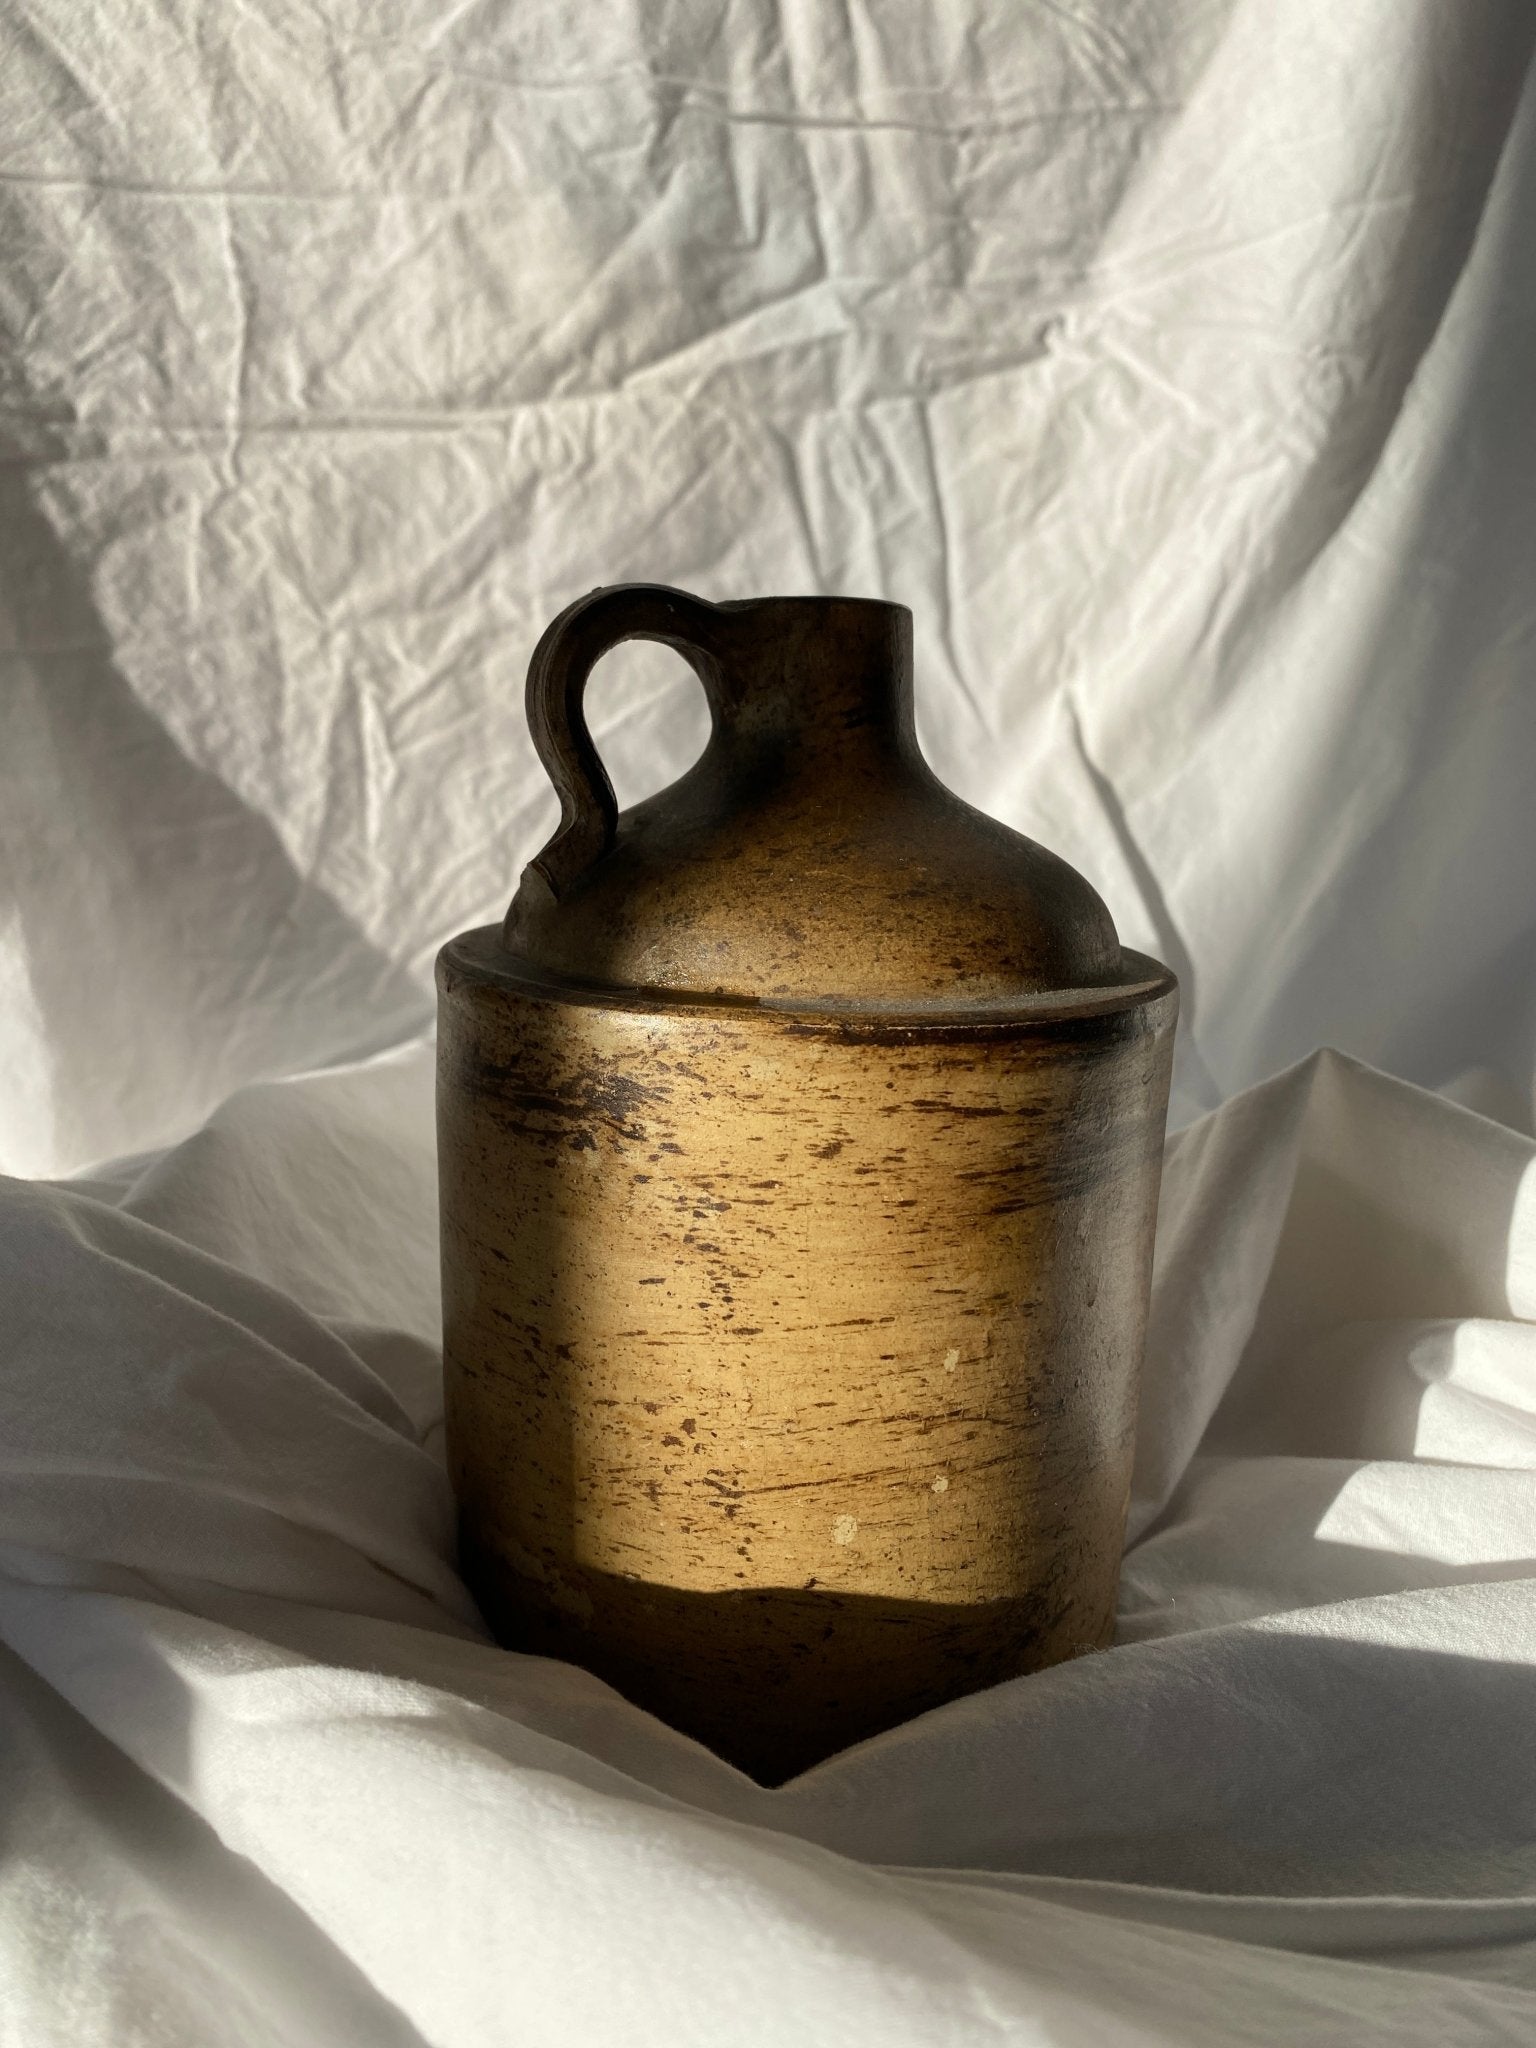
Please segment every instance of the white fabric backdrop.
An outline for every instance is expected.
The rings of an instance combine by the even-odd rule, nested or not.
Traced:
[[[17,0],[0,27],[0,1160],[13,1176],[0,1197],[0,1716],[9,1852],[0,1870],[0,2041],[23,2043],[955,2042],[1500,2041],[1536,2035],[1536,1178],[1536,689],[1536,14],[1518,0],[888,7],[336,4],[215,12],[174,0]],[[942,1710],[773,1794],[758,1791],[576,1673],[489,1647],[453,1573],[436,1439],[435,1252],[427,1052],[432,952],[450,931],[495,915],[553,812],[520,726],[521,671],[536,631],[574,593],[634,575],[721,596],[837,588],[914,606],[924,746],[956,789],[1064,852],[1101,886],[1126,937],[1176,966],[1185,1003],[1133,1530],[1116,1651]],[[657,650],[622,649],[593,692],[601,743],[627,796],[667,779],[703,740],[698,690]]]
[[[427,1021],[436,945],[498,912],[554,810],[521,726],[521,676],[536,632],[573,594],[624,577],[680,582],[712,598],[817,588],[899,598],[915,610],[924,744],[959,792],[1060,849],[1102,888],[1128,941],[1167,957],[1185,983],[1178,1122],[1328,1042],[1431,1087],[1462,1076],[1527,1120],[1536,1054],[1536,725],[1535,96],[1525,87],[1536,23],[1524,0],[1219,0],[842,8],[416,0],[208,11],[194,0],[17,0],[2,34],[0,619],[3,623],[0,1168],[51,1174],[184,1135],[238,1084],[386,1045]],[[703,740],[701,696],[672,656],[628,648],[600,697],[602,745],[631,795],[667,778]]]

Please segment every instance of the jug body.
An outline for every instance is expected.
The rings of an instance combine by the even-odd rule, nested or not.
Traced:
[[[884,808],[867,790],[806,807],[853,866],[853,934],[824,931],[837,870],[795,808],[818,767],[771,750],[768,767],[733,787],[728,761],[663,830],[593,834],[524,881],[522,914],[450,942],[440,958],[439,1111],[447,1430],[466,1575],[501,1640],[576,1661],[768,1783],[957,1694],[1102,1646],[1110,1637],[1128,1490],[1176,995],[1167,970],[1108,941],[1051,863],[1027,860],[1012,909],[990,820],[912,838],[888,826],[926,770]],[[907,922],[908,948],[868,943],[871,914]],[[729,832],[734,811],[743,902],[730,906]],[[888,746],[873,783],[900,784],[908,769]],[[909,943],[926,916],[948,951]],[[821,987],[841,960],[854,993]],[[570,950],[585,914],[588,956]],[[777,872],[777,900],[754,878]]]

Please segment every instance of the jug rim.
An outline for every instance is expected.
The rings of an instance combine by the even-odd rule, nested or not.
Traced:
[[[831,593],[791,593],[771,594],[749,598],[713,602],[711,608],[720,612],[739,613],[773,607],[788,607],[836,609],[851,609],[875,613],[895,614],[909,619],[913,616],[909,606],[891,600]]]

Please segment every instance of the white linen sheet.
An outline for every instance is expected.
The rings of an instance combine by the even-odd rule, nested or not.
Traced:
[[[1432,2044],[1536,2040],[1536,207],[1536,13],[1522,0],[1160,0],[1032,5],[358,0],[215,10],[184,0],[17,0],[0,21],[0,1172],[0,1625],[0,2045],[32,2048],[544,2044]],[[496,917],[554,813],[521,724],[520,677],[537,630],[574,594],[635,577],[722,597],[836,589],[913,606],[923,745],[952,787],[1057,849],[1096,881],[1127,940],[1170,961],[1184,999],[1131,1532],[1115,1649],[954,1704],[766,1792],[571,1669],[492,1646],[455,1574],[441,1458],[430,1056],[431,957],[451,931]],[[703,741],[700,693],[668,654],[627,647],[601,665],[592,720],[625,798],[666,781]]]
[[[717,2043],[1425,2043],[1528,2040],[1536,2020],[1536,1143],[1332,1053],[1309,1060],[1184,1130],[1170,1145],[1132,1531],[1115,1649],[954,1703],[766,1791],[574,1669],[491,1645],[456,1576],[439,1442],[430,1048],[419,1046],[348,1071],[245,1090],[184,1146],[114,1184],[5,1184],[0,1201],[0,1313],[8,1342],[0,1559],[7,1860],[0,1895],[0,1969],[13,2041],[30,2044]]]

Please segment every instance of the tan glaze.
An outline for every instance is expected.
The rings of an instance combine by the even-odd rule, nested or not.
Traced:
[[[1176,999],[1167,970],[1118,946],[1104,905],[1071,869],[945,792],[922,763],[911,732],[910,617],[901,607],[850,600],[775,599],[728,608],[644,586],[596,593],[554,622],[530,669],[530,724],[562,799],[562,829],[526,873],[504,928],[465,933],[440,956],[440,1132],[448,1440],[467,1575],[502,1640],[577,1661],[767,1783],[950,1697],[1103,1645],[1113,1626]],[[716,723],[706,755],[672,788],[618,819],[579,710],[587,669],[609,644],[635,635],[677,644],[704,677]]]

